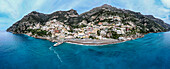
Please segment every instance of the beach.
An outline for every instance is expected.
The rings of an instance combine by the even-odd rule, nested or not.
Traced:
[[[52,42],[58,42],[56,43],[52,46],[57,46],[64,43],[67,43],[80,45],[93,46],[101,46],[106,45],[119,43],[124,42],[131,40],[134,40],[135,39],[144,37],[144,35],[142,35],[140,36],[131,38],[131,39],[122,40],[116,39],[99,39],[101,40],[97,39],[68,39],[64,40],[60,41],[62,40],[51,39],[48,37],[33,36],[30,36],[38,39],[43,39],[48,40]],[[25,34],[29,36],[31,35]]]
[[[82,45],[95,46],[99,46],[104,45],[113,44],[123,42],[125,41],[122,41],[114,39],[109,39],[101,40],[87,39],[77,39],[73,40],[69,40],[64,42],[74,44]]]
[[[144,35],[139,37],[138,37],[130,39],[131,40],[125,40],[111,39],[105,39],[101,40],[93,39],[72,39],[64,41],[62,43],[60,42],[59,41],[60,44],[59,45],[63,43],[65,42],[66,43],[75,44],[79,45],[92,46],[101,46],[106,45],[119,43],[128,41],[133,40],[135,39],[144,37]],[[57,44],[57,43],[56,42],[56,44]]]

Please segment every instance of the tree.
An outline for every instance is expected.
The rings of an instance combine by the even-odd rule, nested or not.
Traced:
[[[102,31],[98,30],[97,33],[98,36],[100,36],[100,32]]]

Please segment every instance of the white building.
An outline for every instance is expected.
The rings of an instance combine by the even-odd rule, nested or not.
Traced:
[[[106,32],[102,30],[100,33],[100,35],[105,36],[106,34]]]
[[[122,34],[121,31],[122,30],[117,30],[117,34]]]
[[[127,40],[123,37],[120,37],[117,39],[122,40]]]

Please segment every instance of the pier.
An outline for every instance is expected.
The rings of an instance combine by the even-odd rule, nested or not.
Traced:
[[[65,42],[57,42],[57,43],[52,46],[57,46]]]
[[[56,42],[53,46],[57,46],[62,44],[66,41],[62,40],[56,40],[57,44]]]

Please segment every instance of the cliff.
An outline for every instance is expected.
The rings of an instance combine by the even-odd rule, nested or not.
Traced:
[[[76,10],[70,9],[72,10],[64,11],[57,11],[51,14],[45,14],[34,11],[25,16],[20,20],[12,25],[11,27],[6,30],[9,32],[11,32],[17,34],[25,34],[30,32],[31,31],[27,29],[29,29],[36,26],[38,24],[45,26],[47,22],[51,21],[55,19],[58,22],[60,22],[67,26],[69,26],[71,29],[71,31],[75,31],[72,29],[79,28],[80,28],[88,26],[89,23],[97,26],[99,22],[106,23],[107,26],[109,26],[113,24],[118,24],[118,23],[122,24],[119,26],[121,29],[121,26],[126,26],[128,25],[132,27],[131,29],[130,27],[132,33],[136,32],[141,33],[158,32],[162,32],[169,31],[170,29],[170,25],[166,23],[160,19],[156,18],[151,15],[142,15],[141,13],[123,9],[119,9],[115,7],[113,7],[109,5],[105,4],[105,5],[98,7],[94,8],[91,10],[86,12],[79,15]],[[113,19],[111,18],[117,18],[117,20]],[[108,32],[106,29],[105,32]],[[127,33],[127,29],[126,27],[126,31]],[[47,30],[46,30],[47,32],[49,31]]]

